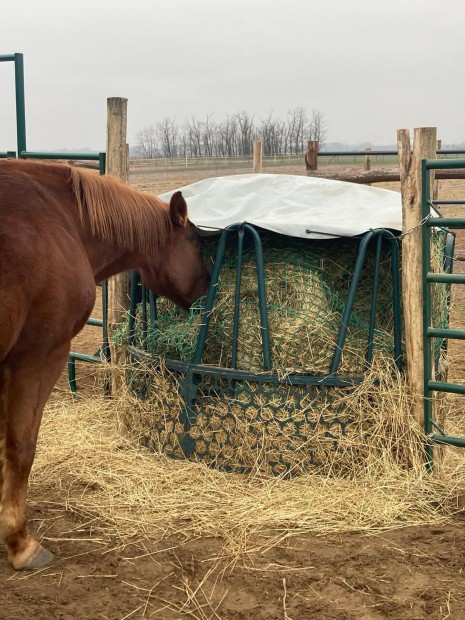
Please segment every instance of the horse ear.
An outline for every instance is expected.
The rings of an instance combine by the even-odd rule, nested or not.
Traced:
[[[185,199],[182,195],[181,191],[177,191],[172,195],[170,202],[170,217],[173,224],[179,226],[186,227],[188,219],[187,206]]]

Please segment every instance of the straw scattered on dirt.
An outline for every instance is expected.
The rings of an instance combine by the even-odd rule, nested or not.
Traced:
[[[190,541],[198,537],[215,537],[223,542],[223,555],[235,561],[240,557],[268,548],[287,538],[307,532],[322,533],[357,531],[376,531],[410,525],[445,522],[460,506],[465,483],[465,460],[461,453],[453,452],[437,477],[427,474],[424,467],[423,438],[414,421],[406,415],[408,404],[402,379],[390,373],[374,388],[370,376],[352,395],[347,405],[359,413],[354,434],[341,447],[346,466],[343,477],[332,476],[331,468],[325,467],[324,476],[316,472],[288,480],[260,475],[245,476],[221,472],[199,463],[170,459],[141,447],[125,433],[120,418],[128,408],[137,413],[151,405],[127,395],[117,400],[100,398],[55,402],[48,406],[41,433],[40,444],[31,481],[31,499],[49,497],[50,501],[93,521],[93,530],[97,536],[117,538],[123,546],[136,535],[158,540],[175,533]]]

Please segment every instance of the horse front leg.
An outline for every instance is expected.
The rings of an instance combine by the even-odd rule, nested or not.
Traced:
[[[5,423],[3,461],[3,485],[0,506],[0,537],[7,547],[9,561],[15,569],[31,570],[43,567],[53,561],[53,555],[28,533],[26,515],[26,499],[28,480],[35,454],[37,438],[45,404],[66,363],[70,348],[68,343],[57,348],[43,357],[39,355],[35,357],[13,356],[9,362],[9,377],[5,398]]]

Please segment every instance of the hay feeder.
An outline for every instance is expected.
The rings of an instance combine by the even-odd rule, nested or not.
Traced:
[[[363,382],[365,372],[380,358],[402,370],[402,333],[400,283],[400,195],[386,190],[354,187],[346,183],[281,175],[249,175],[208,180],[182,189],[191,209],[191,218],[197,226],[221,229],[203,237],[202,250],[212,266],[212,279],[208,297],[186,316],[164,299],[158,299],[140,284],[137,273],[132,278],[130,314],[125,330],[129,334],[131,365],[128,377],[134,391],[153,404],[153,415],[138,432],[144,443],[174,457],[196,459],[227,470],[245,472],[256,471],[287,476],[308,471],[330,459],[333,469],[343,470],[341,442],[359,427],[354,418],[354,408],[346,406],[355,387]],[[208,216],[208,203],[214,199],[212,185],[218,185],[223,196],[222,205],[237,204],[236,192],[249,195],[273,194],[271,213],[268,200],[262,208],[243,202],[243,212]],[[441,270],[444,254],[451,255],[452,236],[438,233],[436,241]],[[442,323],[447,322],[447,291],[442,287],[436,304]],[[283,211],[282,199],[305,186],[304,197]],[[202,207],[201,216],[196,217],[195,198]],[[312,220],[312,200],[319,206]],[[322,209],[327,211],[326,220],[319,220]],[[267,213],[272,224],[265,223],[263,213]],[[134,428],[134,418],[126,426]]]

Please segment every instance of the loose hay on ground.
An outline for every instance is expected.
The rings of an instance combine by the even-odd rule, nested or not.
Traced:
[[[444,475],[437,477],[428,476],[424,469],[421,434],[407,414],[408,404],[402,379],[394,375],[393,380],[385,378],[374,392],[371,378],[352,395],[349,406],[360,411],[359,438],[350,440],[344,448],[347,474],[343,477],[334,476],[327,468],[324,475],[308,474],[289,480],[256,475],[244,476],[217,471],[198,463],[175,461],[140,447],[121,432],[119,418],[128,407],[139,413],[148,404],[127,395],[119,400],[87,399],[49,404],[43,424],[38,452],[31,480],[31,500],[46,500],[93,519],[96,534],[118,539],[123,546],[135,536],[145,536],[156,540],[175,533],[187,539],[210,535],[224,541],[224,555],[233,557],[272,546],[287,537],[307,532],[311,534],[356,531],[370,531],[409,525],[444,522],[456,508],[465,482],[463,453],[455,454],[444,466]]]

